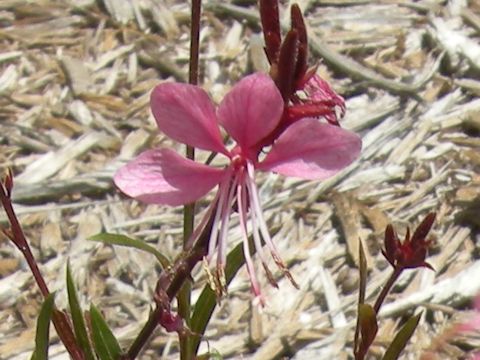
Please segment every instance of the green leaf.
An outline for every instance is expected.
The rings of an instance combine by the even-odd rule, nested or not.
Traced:
[[[419,323],[422,313],[411,317],[403,326],[396,335],[383,357],[382,360],[396,360],[404,349],[407,343],[410,339]]]
[[[197,360],[221,360],[225,359],[223,357],[218,350],[214,349],[212,351],[211,349],[208,353],[202,354],[196,357]]]
[[[90,308],[90,314],[92,330],[92,336],[95,347],[95,350],[101,360],[114,360],[119,359],[122,353],[121,348],[114,335],[105,321],[100,312],[96,307],[92,304]]]
[[[365,300],[366,287],[367,283],[367,274],[368,270],[367,267],[367,263],[362,241],[363,240],[359,239],[359,290],[358,305],[363,304]],[[360,330],[360,316],[358,316],[357,319],[354,337],[354,352],[358,353],[360,346],[359,340]]]
[[[368,271],[366,258],[363,246],[363,242],[359,238],[359,270],[360,274],[359,295],[359,304],[360,304],[364,303],[366,290],[367,280]]]
[[[71,273],[70,266],[67,261],[67,291],[70,309],[75,335],[78,343],[80,347],[83,351],[87,360],[95,360],[95,357],[93,353],[85,323],[82,310],[79,303],[78,297]]]
[[[49,294],[42,304],[37,322],[35,342],[35,348],[31,358],[33,360],[48,360],[49,335],[49,330],[51,317],[53,312],[54,302],[54,294]]]
[[[376,336],[378,330],[378,326],[375,311],[371,305],[365,304],[358,304],[358,317],[359,329],[361,337],[360,339],[360,343],[356,352],[356,358],[363,359],[368,351],[369,348]]]
[[[165,269],[171,265],[171,261],[165,256],[152,246],[143,241],[136,239],[134,239],[124,235],[109,233],[100,233],[89,238],[89,240],[100,242],[111,245],[116,245],[128,247],[133,248],[147,252],[155,256],[161,265]]]

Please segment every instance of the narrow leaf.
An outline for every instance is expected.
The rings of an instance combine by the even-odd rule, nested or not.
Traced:
[[[418,324],[421,317],[422,313],[411,317],[403,326],[396,335],[383,357],[382,360],[394,360],[398,359],[402,351],[403,351],[414,332]]]
[[[50,322],[53,310],[54,302],[54,294],[49,294],[42,304],[37,322],[36,334],[35,341],[35,349],[32,355],[31,359],[38,360],[48,360],[49,334]]]
[[[369,348],[376,336],[378,330],[378,326],[375,311],[371,305],[365,304],[359,304],[358,309],[358,319],[360,328],[360,332],[361,338],[357,353],[355,354],[357,359],[363,359],[367,353]]]
[[[99,310],[92,304],[90,308],[90,314],[92,330],[92,336],[95,348],[97,354],[101,360],[114,360],[119,359],[122,353],[121,348],[117,340],[102,316]]]
[[[359,294],[359,304],[360,304],[364,303],[366,290],[367,280],[367,263],[365,254],[363,246],[363,242],[359,238],[359,271],[360,275]]]
[[[367,263],[362,241],[359,238],[359,290],[358,305],[363,304],[365,300],[366,287],[367,281]],[[360,345],[359,341],[360,329],[360,316],[357,316],[356,328],[354,338],[354,352],[357,353]]]
[[[171,264],[170,260],[156,249],[152,246],[140,240],[131,238],[127,236],[118,234],[108,233],[100,233],[89,238],[89,240],[100,242],[111,245],[116,245],[128,247],[133,248],[147,252],[155,256],[161,265],[164,269],[168,268]]]
[[[90,342],[88,335],[82,310],[79,303],[78,297],[71,273],[70,266],[67,262],[67,291],[70,309],[75,335],[78,343],[80,347],[84,352],[86,360],[95,360],[95,359]]]

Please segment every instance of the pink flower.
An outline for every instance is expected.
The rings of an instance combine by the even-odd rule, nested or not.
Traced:
[[[474,300],[473,304],[473,308],[475,312],[469,317],[469,320],[463,323],[457,325],[456,330],[461,333],[466,332],[479,332],[480,330],[480,295],[478,295]],[[479,354],[479,360],[480,358],[480,352]]]
[[[476,295],[478,296],[474,300],[473,304],[474,314],[470,315],[469,320],[463,323],[458,324],[454,327],[454,331],[458,333],[480,333],[480,295]],[[469,359],[472,360],[480,360],[480,352],[474,352]]]
[[[261,294],[249,249],[248,226],[252,232],[256,251],[267,273],[269,280],[274,281],[267,267],[266,257],[261,242],[262,238],[278,266],[291,278],[271,238],[262,212],[255,179],[255,170],[271,171],[288,176],[294,176],[306,179],[324,179],[333,175],[356,159],[361,149],[361,140],[356,134],[311,118],[302,119],[289,126],[275,141],[266,155],[262,154],[258,143],[275,130],[281,120],[284,106],[281,94],[270,77],[259,73],[248,76],[239,82],[225,97],[216,110],[205,91],[196,86],[178,83],[162,83],[154,89],[151,96],[151,107],[159,129],[172,139],[197,148],[222,154],[228,158],[229,164],[221,169],[192,161],[167,148],[148,150],[120,169],[114,176],[115,183],[125,194],[144,202],[176,206],[193,202],[218,185],[218,192],[210,208],[215,211],[207,259],[211,260],[216,255],[218,281],[221,285],[226,258],[228,228],[233,205],[236,201],[242,231],[245,260],[254,294],[262,300]],[[219,124],[236,143],[230,150],[224,146]]]

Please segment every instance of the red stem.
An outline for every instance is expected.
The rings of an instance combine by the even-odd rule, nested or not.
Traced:
[[[199,55],[199,40],[200,26],[201,4],[201,0],[192,0],[191,25],[191,40],[190,51],[189,74],[189,83],[196,85],[198,82]]]
[[[27,241],[24,235],[23,231],[15,214],[11,200],[5,191],[3,185],[0,185],[0,199],[9,220],[12,238],[11,239],[24,256],[38,285],[43,296],[46,298],[50,293],[43,277],[41,274]]]
[[[387,295],[390,291],[396,281],[404,269],[401,267],[396,267],[398,268],[394,268],[394,270],[387,282],[382,289],[373,307],[377,315]]]
[[[48,287],[38,267],[38,265],[32,253],[14,210],[10,196],[13,183],[11,177],[7,177],[5,184],[0,183],[0,200],[9,220],[10,226],[10,232],[5,232],[20,251],[26,260],[30,268],[36,282],[39,287],[42,294],[45,299],[50,293]],[[67,350],[74,360],[84,360],[83,351],[78,347],[71,327],[64,313],[54,309],[52,317],[52,321],[59,337]]]
[[[191,272],[198,262],[200,262],[207,253],[210,234],[214,216],[212,216],[200,236],[191,249],[177,260],[170,271],[172,278],[166,290],[167,294],[171,302],[181,288],[185,281],[189,279]],[[163,307],[158,306],[150,315],[147,321],[141,331],[128,351],[128,359],[135,359],[158,325],[158,319]]]

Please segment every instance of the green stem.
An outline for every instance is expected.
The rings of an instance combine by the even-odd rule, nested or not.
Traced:
[[[186,322],[189,326],[191,307],[190,303],[191,291],[191,284],[189,280],[190,274],[193,268],[206,254],[206,250],[208,247],[209,229],[211,229],[211,221],[198,240],[190,247],[189,240],[194,228],[194,215],[195,203],[184,206],[184,223],[183,227],[184,239],[183,238],[185,255],[182,259],[176,261],[172,270],[173,278],[167,290],[168,297],[172,299],[177,296],[179,307],[178,311],[180,315]],[[198,84],[199,44],[200,21],[201,7],[201,0],[192,0],[191,25],[191,38],[189,72],[189,84]],[[148,319],[144,326],[128,350],[127,358],[132,359],[136,358],[158,325],[158,318],[162,308],[158,307],[150,314]],[[180,336],[180,351],[182,360],[189,360],[193,359],[193,348],[190,337]],[[194,160],[195,155],[194,148],[187,146],[186,152],[187,158]]]
[[[194,85],[198,84],[199,50],[200,17],[201,15],[201,0],[192,0],[191,17],[191,39],[190,50],[189,73],[189,83]],[[191,282],[187,278],[177,296],[179,314],[185,321],[188,327],[190,326],[191,306],[191,292],[192,286]],[[194,228],[195,203],[184,205],[184,222],[183,226],[184,242],[184,250],[187,250],[190,238]],[[189,360],[193,359],[194,354],[192,353],[191,336],[187,334],[179,335],[180,347],[180,356],[181,360]],[[186,155],[188,159],[194,160],[195,156],[195,150],[192,146],[187,146],[186,151]]]

